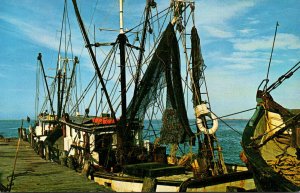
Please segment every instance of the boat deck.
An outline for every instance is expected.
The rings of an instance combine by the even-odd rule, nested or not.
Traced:
[[[15,170],[15,177],[14,184],[11,189],[12,192],[95,192],[100,191],[109,192],[111,189],[101,186],[93,181],[89,180],[83,175],[67,167],[43,159],[38,156],[31,147],[29,143],[21,140]],[[0,139],[0,182],[6,186],[9,182],[7,179],[12,173],[17,147],[17,139],[10,140]]]

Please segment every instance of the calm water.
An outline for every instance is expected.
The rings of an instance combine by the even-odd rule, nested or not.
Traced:
[[[225,162],[243,164],[240,159],[239,155],[242,150],[242,148],[240,144],[241,140],[241,135],[247,123],[247,120],[225,120],[226,123],[236,130],[237,131],[234,131],[223,123],[224,122],[219,121],[219,128],[216,134],[220,144],[223,149],[223,154],[225,161]],[[22,122],[21,120],[0,120],[0,135],[4,136],[5,137],[18,137],[18,133],[17,132],[19,127],[21,126]],[[29,123],[25,120],[24,119],[23,126],[23,127],[28,128],[29,124],[33,124],[33,120]],[[160,127],[161,123],[160,121],[153,123],[153,127],[158,128]],[[147,121],[145,121],[145,125],[147,125]],[[191,120],[191,125],[194,121]]]
[[[5,137],[18,137],[18,128],[21,127],[22,123],[22,120],[0,120],[0,135],[4,136]],[[25,119],[23,122],[23,127],[28,128],[29,125],[27,121]],[[32,122],[31,122],[32,124],[34,123]]]

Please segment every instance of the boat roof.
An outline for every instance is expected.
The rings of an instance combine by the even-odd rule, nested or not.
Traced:
[[[96,116],[88,116],[90,117],[82,116],[70,116],[69,119],[69,121],[64,120],[66,119],[61,119],[59,120],[60,122],[78,130],[90,133],[97,134],[105,133],[110,132],[116,132],[117,130],[117,124],[97,124],[92,121],[93,118],[100,118]],[[142,123],[138,121],[134,121],[134,126],[143,127],[143,125]]]

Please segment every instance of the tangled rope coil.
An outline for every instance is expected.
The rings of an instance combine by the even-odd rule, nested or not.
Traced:
[[[287,179],[299,186],[300,184],[300,160],[297,160],[297,158],[293,156],[286,154],[284,155],[280,155],[277,160],[267,160],[267,162],[274,170],[276,172],[282,175]]]

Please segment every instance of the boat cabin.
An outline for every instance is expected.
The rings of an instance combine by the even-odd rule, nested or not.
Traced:
[[[63,116],[60,121],[62,124],[62,129],[64,140],[64,149],[68,157],[72,156],[80,162],[85,159],[89,159],[93,161],[93,165],[98,165],[110,168],[112,163],[115,163],[115,156],[117,148],[117,125],[112,117],[108,114],[103,113],[100,117],[92,116],[84,116],[80,115],[76,116]],[[142,144],[142,134],[143,124],[139,122],[135,122],[131,130],[134,137],[134,143],[137,147]]]
[[[49,134],[51,134],[54,130],[57,123],[55,115],[51,115],[46,113],[41,113],[38,117],[38,119],[36,123],[35,130],[35,135],[33,139],[37,142],[40,141],[45,141],[45,140]]]

